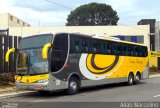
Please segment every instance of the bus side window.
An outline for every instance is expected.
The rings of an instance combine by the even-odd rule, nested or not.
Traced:
[[[114,53],[116,56],[117,52],[117,45],[113,44],[112,47],[112,51],[111,49],[113,55]]]
[[[126,47],[123,45],[122,44],[121,51],[121,55],[124,56],[126,55]]]
[[[100,43],[100,53],[102,54],[106,54],[107,52],[106,44],[103,42],[104,43]]]
[[[82,53],[88,53],[88,41],[86,40],[82,40]]]
[[[129,48],[126,44],[126,56],[129,56],[130,55]]]
[[[138,56],[140,56],[141,58],[142,54],[142,50],[139,46],[138,51]]]
[[[138,51],[137,46],[134,47],[135,55],[136,56],[138,56]]]
[[[71,37],[71,41],[70,45],[71,43],[70,48],[70,53],[74,53],[74,42],[72,38]]]
[[[80,44],[79,40],[74,40],[74,46],[73,44],[74,48],[74,52],[76,53],[80,52]]]
[[[131,47],[131,56],[134,56],[134,49],[135,48]]]
[[[89,47],[88,46],[89,53],[93,53],[93,44],[92,40],[90,41],[88,41]]]
[[[104,49],[105,49],[102,42],[101,44],[100,42],[100,53],[103,54],[104,54]]]
[[[107,45],[107,54],[111,54],[112,46],[109,42]]]
[[[122,49],[122,55],[125,56],[125,46],[123,46]]]
[[[97,53],[98,51],[98,43],[95,41],[93,41],[93,53]]]
[[[142,54],[142,49],[139,48],[139,52],[138,50],[139,54],[138,54],[141,58]]]
[[[145,52],[145,58],[148,54],[148,50],[147,47],[144,48]]]
[[[128,44],[126,47],[126,55],[129,56],[130,54]]]
[[[128,46],[128,56],[131,56],[131,50],[132,50],[130,46]]]
[[[117,55],[121,55],[122,53],[122,46],[119,46],[118,44],[117,51]]]
[[[142,47],[142,56],[145,57],[147,56],[147,51],[146,47]]]

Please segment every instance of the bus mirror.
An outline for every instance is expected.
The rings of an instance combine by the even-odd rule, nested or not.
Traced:
[[[12,48],[8,50],[5,57],[5,61],[8,62],[9,62],[9,56],[11,52],[15,52],[15,48]]]
[[[45,44],[42,50],[42,57],[43,59],[47,59],[48,51],[48,50],[51,46],[53,44],[49,43],[47,44]]]

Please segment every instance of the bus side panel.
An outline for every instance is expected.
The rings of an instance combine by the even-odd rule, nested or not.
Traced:
[[[81,87],[84,87],[93,86],[106,84],[117,83],[126,82],[127,80],[127,78],[108,78],[110,79],[98,80],[82,80],[81,83]]]

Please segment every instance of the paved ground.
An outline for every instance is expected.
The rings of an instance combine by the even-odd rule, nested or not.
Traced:
[[[11,98],[5,99],[1,99],[0,101],[19,102],[138,102],[160,102],[160,77],[156,77],[158,78],[152,78],[142,81],[140,84],[132,86],[127,86],[123,83],[119,84],[111,84],[98,87],[87,88],[80,90],[78,94],[70,96],[66,95],[64,91],[59,92],[55,92],[47,94],[43,94],[35,93],[24,96]]]
[[[0,108],[127,108],[136,108],[141,108],[145,107],[150,108],[160,108],[160,77],[156,77],[158,76],[153,76],[148,79],[141,82],[140,84],[132,86],[128,86],[127,87],[125,83],[117,84],[112,84],[96,87],[81,89],[77,95],[71,95],[73,96],[66,95],[64,91],[50,93],[48,94],[40,94],[36,92],[29,93],[29,94],[22,91],[15,91],[17,92],[16,97],[14,97],[15,95],[13,90],[13,97],[7,98],[4,99],[0,98]],[[7,93],[1,92],[0,91],[1,95],[6,95]],[[26,94],[24,95],[18,96],[20,95],[18,94]],[[120,102],[118,103],[112,103],[114,102]],[[150,102],[149,104],[145,102]],[[12,94],[8,93],[8,95]],[[0,96],[0,97],[4,97],[2,96]],[[148,105],[150,106],[145,106]]]

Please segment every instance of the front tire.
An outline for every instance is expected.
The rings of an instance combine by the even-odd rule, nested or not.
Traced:
[[[130,86],[133,85],[134,81],[134,76],[131,72],[128,77],[128,82],[126,83]]]
[[[79,82],[75,77],[71,77],[68,83],[68,85],[67,94],[72,95],[76,94],[78,92],[79,86]]]

